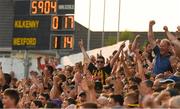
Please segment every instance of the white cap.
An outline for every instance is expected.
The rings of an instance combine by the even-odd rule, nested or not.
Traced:
[[[65,67],[61,64],[60,64],[56,66],[56,69],[63,69]]]

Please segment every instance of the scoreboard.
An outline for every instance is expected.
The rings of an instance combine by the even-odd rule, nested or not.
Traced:
[[[74,0],[28,0],[26,1],[15,1],[15,8],[14,17],[13,30],[12,45],[12,49],[15,50],[40,50],[59,49],[67,49],[72,50],[74,46],[74,33],[75,29],[74,12]]]

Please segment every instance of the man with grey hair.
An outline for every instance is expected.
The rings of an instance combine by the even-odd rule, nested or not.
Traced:
[[[172,71],[172,69],[169,59],[171,56],[170,51],[169,51],[171,46],[170,41],[167,39],[162,39],[159,45],[159,47],[156,43],[153,32],[153,26],[155,23],[155,21],[151,21],[150,20],[149,25],[148,40],[152,47],[155,55],[156,57],[155,56],[155,61],[153,71],[154,74],[157,75],[161,73],[163,73],[167,71]]]

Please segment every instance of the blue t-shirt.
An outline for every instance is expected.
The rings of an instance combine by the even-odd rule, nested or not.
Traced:
[[[157,45],[153,50],[156,56],[155,58],[155,62],[153,72],[156,76],[157,75],[161,73],[163,73],[167,71],[172,71],[172,68],[169,60],[170,56],[171,55],[162,56],[160,53],[160,49]]]

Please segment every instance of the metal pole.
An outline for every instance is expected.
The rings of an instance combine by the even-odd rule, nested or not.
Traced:
[[[91,38],[90,34],[90,30],[91,16],[91,0],[89,0],[89,17],[88,21],[89,19],[88,24],[88,32],[87,45],[87,50],[90,50],[90,36]]]
[[[56,50],[56,58],[60,58],[60,50]]]
[[[60,50],[56,50],[56,57],[58,60],[60,65],[61,62],[60,61],[61,55]]]
[[[120,10],[121,6],[121,0],[119,0],[119,5],[118,18],[118,25],[117,38],[117,44],[119,42],[120,32],[120,12],[121,8]]]
[[[103,15],[103,25],[102,38],[102,43],[101,43],[103,48],[104,45],[104,36],[105,38],[104,33],[105,20],[105,12],[106,4],[106,0],[104,0],[104,4]]]
[[[13,71],[13,61],[14,59],[11,51],[11,71]]]
[[[24,57],[24,77],[27,78],[28,78],[29,66],[28,52],[28,50],[25,50]]]

